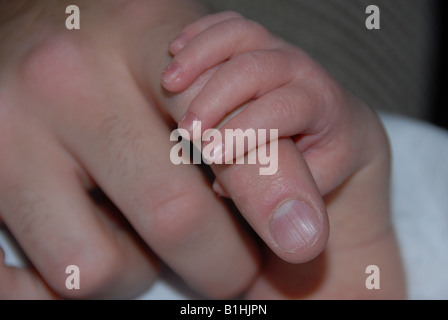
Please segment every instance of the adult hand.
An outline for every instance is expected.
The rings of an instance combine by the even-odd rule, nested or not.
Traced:
[[[158,107],[150,88],[142,88],[136,80],[133,67],[138,64],[139,68],[159,64],[160,56],[167,57],[168,42],[183,26],[199,17],[202,8],[192,1],[70,1],[80,7],[81,30],[66,30],[65,25],[65,4],[59,1],[49,2],[24,1],[0,2],[0,12],[5,15],[0,31],[2,36],[0,96],[0,216],[31,261],[33,267],[23,270],[0,265],[0,298],[49,298],[57,296],[76,298],[123,296],[133,295],[146,289],[157,273],[157,258],[161,258],[189,284],[202,293],[215,297],[223,297],[240,293],[252,280],[258,269],[257,254],[249,237],[244,234],[220,199],[214,194],[202,172],[194,166],[174,166],[168,158],[173,143],[169,141],[172,125]],[[81,280],[80,290],[68,290],[65,285],[68,265],[79,266]],[[98,189],[105,193],[110,201],[94,202],[91,192]],[[161,70],[150,67],[145,71],[159,78]]]

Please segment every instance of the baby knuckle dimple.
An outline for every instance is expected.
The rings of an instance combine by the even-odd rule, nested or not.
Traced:
[[[247,19],[241,16],[230,20],[232,24],[232,27],[241,37],[246,38],[251,38],[255,37],[258,38],[263,35],[269,34],[267,30],[260,24],[259,23],[252,20]]]
[[[271,112],[269,114],[269,119],[276,119],[280,120],[285,119],[296,119],[300,112],[300,106],[297,99],[290,95],[284,94],[280,95],[277,95],[266,100],[266,105],[270,107]]]
[[[256,51],[247,52],[242,54],[238,56],[231,62],[235,64],[235,69],[241,76],[246,77],[255,77],[264,75],[264,74],[269,67],[270,62],[263,53]]]

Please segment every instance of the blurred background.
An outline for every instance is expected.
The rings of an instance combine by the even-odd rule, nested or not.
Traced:
[[[447,52],[443,45],[447,38],[447,28],[442,16],[448,7],[447,0],[290,0],[208,0],[214,10],[235,10],[249,18],[259,22],[275,34],[302,48],[318,61],[349,89],[375,109],[404,115],[424,120],[448,129],[447,96],[447,64],[444,58]],[[368,16],[365,12],[368,5],[376,5],[380,8],[381,30],[369,30],[364,26]]]

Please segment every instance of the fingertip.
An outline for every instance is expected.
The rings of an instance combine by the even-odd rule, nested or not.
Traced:
[[[194,141],[195,134],[199,134],[199,138],[202,134],[201,130],[200,132],[201,128],[200,122],[201,123],[198,118],[195,114],[191,112],[187,112],[180,120],[178,125],[179,129],[182,129],[187,130],[190,136],[190,141]],[[199,130],[199,132],[196,131]]]
[[[212,186],[213,191],[219,195],[220,196],[226,198],[230,198],[229,194],[226,191],[220,182],[216,179],[215,180]]]
[[[182,88],[180,88],[180,84],[182,79],[182,72],[183,72],[182,68],[178,62],[177,61],[173,61],[162,71],[161,80],[162,86],[167,90],[171,92],[178,92],[182,91]]]
[[[287,200],[283,202],[275,209],[270,218],[270,231],[274,242],[273,246],[279,257],[288,262],[295,263],[305,263],[317,257],[324,249],[328,239],[328,220],[325,213],[321,212],[305,201],[293,199],[295,200]]]
[[[306,163],[291,139],[280,139],[277,152],[272,153],[273,158],[277,158],[278,164],[278,169],[275,175],[260,175],[259,169],[261,165],[247,165],[243,167],[231,166],[222,171],[215,172],[219,180],[231,195],[237,207],[252,227],[275,254],[284,261],[293,264],[304,263],[318,256],[325,248],[328,240],[329,230],[328,217],[325,204]]]
[[[178,53],[184,48],[188,41],[188,35],[183,32],[181,32],[174,40],[173,39],[169,45],[169,52],[174,56]]]

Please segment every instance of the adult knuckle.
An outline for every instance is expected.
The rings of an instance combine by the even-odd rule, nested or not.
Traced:
[[[61,33],[53,35],[31,47],[22,57],[20,65],[20,72],[23,78],[31,86],[49,93],[54,93],[56,89],[66,88],[70,86],[81,72],[80,67],[83,63],[83,56],[81,48],[74,38],[66,34]]]
[[[153,200],[150,207],[151,213],[151,224],[150,231],[154,239],[158,244],[168,248],[175,246],[185,241],[193,234],[196,229],[200,228],[202,218],[201,213],[201,208],[203,204],[200,196],[191,191],[187,191],[192,188],[186,184],[184,186],[167,188],[166,194]]]
[[[89,242],[89,245],[75,245],[63,252],[59,252],[59,255],[53,261],[49,261],[43,272],[46,279],[50,285],[57,293],[66,298],[94,298],[108,296],[109,294],[108,289],[113,288],[116,283],[120,281],[120,275],[124,273],[123,266],[123,259],[122,255],[117,248],[111,245],[105,245],[97,246]],[[79,276],[79,286],[76,290],[67,284],[73,276]],[[76,267],[77,274],[69,267]]]
[[[98,102],[91,100],[96,98],[84,89],[94,84],[97,75],[93,73],[92,62],[94,55],[89,55],[78,39],[70,35],[62,33],[49,36],[45,39],[34,45],[21,57],[16,71],[18,75],[18,89],[25,93],[20,107],[29,111],[38,113],[38,116],[57,121],[67,121],[71,118],[76,118],[79,114],[90,115],[95,108],[91,106]],[[52,118],[56,115],[60,116],[58,119]],[[65,112],[61,118],[61,111]],[[83,103],[76,102],[83,101]]]

